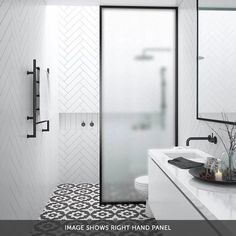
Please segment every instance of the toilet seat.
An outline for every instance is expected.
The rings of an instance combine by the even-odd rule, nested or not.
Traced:
[[[149,180],[148,177],[149,176],[139,176],[141,177],[137,177],[135,180],[135,184],[140,185],[148,185]]]
[[[146,195],[148,191],[148,176],[139,176],[141,177],[137,177],[135,180],[135,189],[142,193]]]

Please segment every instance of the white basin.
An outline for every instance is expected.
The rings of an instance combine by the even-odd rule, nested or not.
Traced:
[[[236,192],[235,185],[217,185],[197,180],[190,174],[188,170],[182,169],[168,163],[168,160],[181,156],[187,159],[191,159],[191,160],[204,163],[208,157],[213,157],[213,156],[198,149],[186,148],[176,147],[178,148],[166,149],[155,149],[149,150],[149,198],[149,204],[156,219],[201,219],[201,217],[210,220],[236,220]]]

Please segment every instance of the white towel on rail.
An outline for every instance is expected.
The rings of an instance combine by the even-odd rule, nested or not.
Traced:
[[[41,70],[40,81],[40,119],[41,121],[45,120],[49,120],[50,119],[49,115],[50,103],[50,81],[49,76],[50,76],[48,72],[44,70]]]

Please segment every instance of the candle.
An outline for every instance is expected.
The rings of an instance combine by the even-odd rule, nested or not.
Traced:
[[[215,180],[218,181],[222,181],[222,173],[218,170],[219,171],[215,172]]]

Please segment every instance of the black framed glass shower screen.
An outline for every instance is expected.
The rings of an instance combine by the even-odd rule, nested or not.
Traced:
[[[177,12],[175,8],[116,7],[104,7],[100,8],[100,68],[101,72],[100,81],[101,90],[100,99],[100,183],[101,187],[100,202],[105,203],[139,202],[145,200],[145,194],[135,189],[134,184],[135,178],[148,174],[147,166],[148,160],[148,149],[169,148],[176,144],[177,107],[177,70],[176,66],[177,48],[176,36]]]

